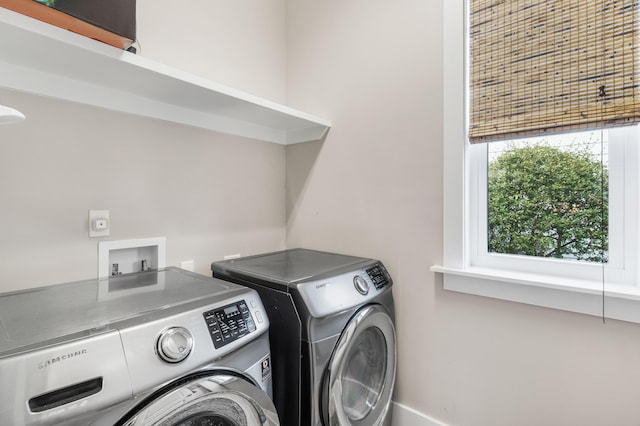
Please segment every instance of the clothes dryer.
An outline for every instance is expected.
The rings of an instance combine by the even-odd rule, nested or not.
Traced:
[[[270,338],[272,346],[274,381],[274,401],[284,426],[389,425],[391,420],[391,398],[396,374],[396,341],[391,278],[383,264],[377,260],[304,249],[295,249],[212,263],[213,276],[256,289],[264,302],[270,321]]]
[[[267,314],[255,290],[171,267],[163,269],[103,279],[78,282],[0,295],[0,414],[3,424],[22,425],[122,425],[132,426],[163,425],[244,425],[277,426],[279,422],[271,399],[272,385]]]

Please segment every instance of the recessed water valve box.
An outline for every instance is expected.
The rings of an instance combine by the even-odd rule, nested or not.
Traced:
[[[162,268],[166,266],[166,256],[165,237],[113,241],[101,241],[98,245],[98,277],[100,278],[157,269]]]

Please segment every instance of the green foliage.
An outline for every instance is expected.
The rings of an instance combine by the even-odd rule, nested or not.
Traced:
[[[569,152],[545,145],[535,145],[522,148],[512,148],[489,164],[488,215],[488,246],[490,252],[583,260],[606,263],[608,247],[608,171],[597,161],[592,160],[587,152]]]

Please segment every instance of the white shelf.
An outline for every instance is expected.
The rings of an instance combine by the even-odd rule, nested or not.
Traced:
[[[237,135],[282,144],[291,144],[321,139],[331,126],[330,121],[234,89],[150,60],[0,7],[0,86],[21,91],[67,100],[127,113],[169,121],[229,134]]]

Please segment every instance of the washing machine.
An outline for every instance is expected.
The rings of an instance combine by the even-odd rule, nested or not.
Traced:
[[[387,425],[391,423],[391,401],[396,371],[396,340],[391,277],[382,263],[377,260],[305,249],[294,249],[211,263],[213,276],[253,288],[260,294],[270,320],[270,336],[272,347],[274,384],[274,401],[282,424],[286,426]]]
[[[271,397],[272,389],[271,357],[268,335],[268,317],[256,291],[238,285],[170,267],[158,270],[52,286],[0,295],[0,423],[15,425],[118,425],[137,426],[148,425],[231,426],[235,425],[278,426],[279,422]]]

